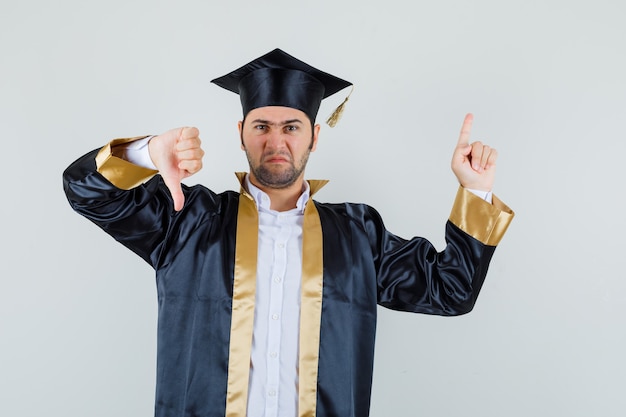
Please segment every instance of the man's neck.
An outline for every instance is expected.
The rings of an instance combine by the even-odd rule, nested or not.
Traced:
[[[281,212],[290,210],[296,208],[298,199],[301,196],[304,189],[304,179],[300,178],[291,185],[284,188],[275,188],[259,184],[257,180],[250,175],[250,182],[255,186],[267,194],[271,202],[270,209]]]

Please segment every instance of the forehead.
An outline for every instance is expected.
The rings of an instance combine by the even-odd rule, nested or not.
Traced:
[[[311,123],[310,122],[309,118],[303,111],[289,107],[277,106],[267,106],[253,109],[246,115],[245,119],[249,121],[262,120],[278,124],[287,121],[291,121],[298,120],[305,124]]]

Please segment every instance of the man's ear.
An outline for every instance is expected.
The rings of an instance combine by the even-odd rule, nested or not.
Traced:
[[[243,135],[242,131],[243,127],[243,121],[239,121],[238,124],[238,128],[240,139],[240,145],[242,150],[246,150],[245,149],[243,142]]]
[[[311,148],[311,152],[315,151],[317,145],[319,134],[320,129],[320,125],[319,124],[315,124],[313,128],[313,138]]]

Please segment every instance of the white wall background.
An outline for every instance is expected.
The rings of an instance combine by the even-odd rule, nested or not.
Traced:
[[[500,150],[496,193],[518,213],[495,256],[476,310],[465,317],[444,318],[380,311],[372,416],[624,416],[626,411],[626,284],[623,264],[625,223],[623,191],[626,154],[626,3],[620,0],[339,1],[179,1],[131,0],[85,1],[3,0],[0,6],[1,237],[0,266],[0,416],[152,416],[154,394],[156,295],[151,268],[69,208],[61,188],[61,172],[75,158],[115,137],[152,133],[183,125],[198,126],[206,147],[205,169],[187,182],[201,182],[217,190],[237,188],[233,171],[247,169],[235,129],[240,113],[238,98],[208,82],[277,46],[318,67],[355,82],[356,87],[341,123],[335,129],[323,128],[320,145],[311,160],[307,176],[328,178],[332,181],[317,197],[323,201],[360,201],[376,206],[393,232],[406,237],[419,234],[443,248],[443,229],[457,186],[448,165],[465,112],[475,113],[474,135]],[[326,116],[345,96],[339,93],[322,106],[320,119]]]

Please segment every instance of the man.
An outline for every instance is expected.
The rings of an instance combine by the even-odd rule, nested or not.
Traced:
[[[156,416],[276,416],[363,417],[369,414],[377,304],[397,310],[442,315],[460,315],[473,309],[493,252],[514,214],[491,193],[497,152],[479,142],[469,144],[472,115],[466,116],[451,166],[461,185],[446,228],[447,247],[439,254],[425,238],[405,240],[387,232],[377,212],[366,204],[322,204],[311,198],[326,182],[303,180],[308,157],[316,148],[320,126],[314,122],[322,99],[352,84],[316,69],[277,49],[212,82],[240,95],[244,119],[238,123],[241,145],[249,162],[250,172],[238,174],[242,191],[217,194],[204,187],[181,185],[181,180],[201,170],[203,153],[197,128],[177,128],[158,136],[115,140],[75,161],[64,173],[64,188],[72,207],[150,263],[156,270],[159,307]]]

